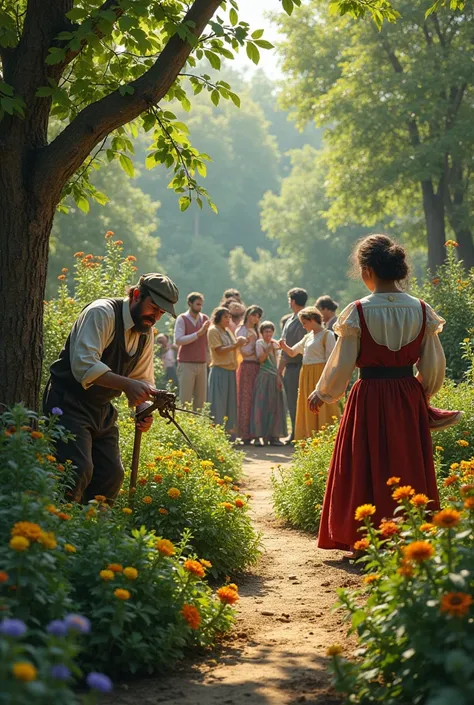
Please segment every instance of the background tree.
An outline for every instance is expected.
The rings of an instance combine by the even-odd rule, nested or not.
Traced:
[[[385,220],[400,232],[412,232],[423,223],[427,239],[429,265],[432,270],[444,260],[447,222],[454,229],[459,245],[459,255],[469,267],[474,265],[474,247],[469,222],[469,200],[472,189],[471,164],[474,152],[474,75],[470,48],[474,40],[474,7],[468,3],[461,14],[451,10],[424,16],[431,3],[402,0],[396,5],[403,19],[393,24],[385,23],[379,32],[371,22],[362,23],[327,15],[325,3],[313,0],[294,17],[279,19],[286,38],[281,47],[285,69],[290,79],[285,82],[285,104],[295,107],[300,125],[311,119],[325,126],[325,160],[328,168],[327,195],[333,200],[329,212],[331,225],[342,224],[349,218],[369,226]]]

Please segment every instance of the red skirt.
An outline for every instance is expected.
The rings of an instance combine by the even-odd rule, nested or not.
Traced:
[[[258,362],[249,360],[248,362],[244,360],[239,367],[237,371],[237,388],[238,410],[238,436],[242,439],[249,439],[252,437],[250,433],[250,421],[252,410],[256,381],[260,366]]]
[[[394,488],[387,486],[386,481],[393,476],[400,477],[400,485],[411,485],[416,492],[425,494],[432,500],[427,509],[439,508],[439,502],[434,465],[428,411],[422,386],[414,377],[400,379],[382,379],[358,380],[352,389],[348,399],[336,441],[330,467],[319,532],[318,544],[320,548],[349,550],[362,535],[359,529],[362,524],[354,519],[356,507],[367,503],[374,504],[377,511],[372,518],[376,527],[383,518],[391,518],[396,505],[391,496]]]

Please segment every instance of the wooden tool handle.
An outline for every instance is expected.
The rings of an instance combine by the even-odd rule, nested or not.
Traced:
[[[137,481],[140,452],[142,432],[139,428],[135,427],[135,433],[133,450],[131,468],[130,484],[129,491],[129,504],[132,504],[134,491],[136,487]]]

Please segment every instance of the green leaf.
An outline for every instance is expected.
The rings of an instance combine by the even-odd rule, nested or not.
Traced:
[[[246,51],[247,55],[252,62],[257,65],[259,62],[260,58],[260,54],[256,45],[252,42],[247,42],[246,47]]]
[[[66,54],[65,49],[60,48],[56,47],[52,47],[49,49],[49,53],[44,62],[49,65],[55,65],[59,63],[64,60]]]
[[[293,11],[294,7],[293,0],[282,0],[282,6],[285,12],[289,15],[291,15]]]
[[[236,26],[238,23],[238,15],[235,9],[233,8],[230,9],[229,16],[230,22],[232,26]]]
[[[189,207],[191,203],[191,198],[188,196],[184,196],[179,199],[179,205],[181,212],[182,212],[186,211]]]
[[[220,70],[221,66],[221,61],[218,55],[211,51],[205,49],[204,53],[206,57],[211,65],[215,70]]]
[[[218,90],[213,90],[211,93],[211,99],[212,103],[216,106],[219,104],[220,98],[220,94]]]
[[[259,30],[255,30],[251,35],[252,39],[257,40],[255,39],[260,39],[263,35],[264,34],[264,30],[262,29],[257,29]]]
[[[42,86],[37,89],[36,93],[36,97],[47,97],[51,96],[54,91],[54,89],[50,87]]]
[[[125,154],[121,154],[119,158],[119,162],[122,168],[129,177],[133,178],[134,176],[134,168],[133,163],[130,158],[126,155]]]
[[[84,213],[88,213],[90,208],[89,202],[85,196],[83,195],[74,195],[74,199],[76,204]]]
[[[265,49],[270,49],[274,48],[274,45],[270,42],[266,40],[256,40],[255,43],[258,47]]]

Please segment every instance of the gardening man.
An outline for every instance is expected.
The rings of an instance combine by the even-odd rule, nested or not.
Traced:
[[[166,275],[151,273],[142,276],[136,286],[131,287],[127,298],[98,299],[87,306],[78,317],[57,360],[52,364],[43,402],[44,412],[51,413],[56,407],[62,410],[61,424],[76,437],[73,441],[57,443],[57,457],[60,462],[70,459],[75,467],[76,483],[72,492],[74,501],[88,502],[97,495],[103,495],[110,501],[115,500],[123,481],[124,473],[118,445],[117,411],[110,401],[125,392],[131,407],[144,408],[149,400],[161,394],[154,386],[154,337],[153,326],[166,312],[176,317],[174,305],[178,300],[179,293],[175,284]],[[149,417],[137,424],[140,431],[148,431],[153,419]]]

